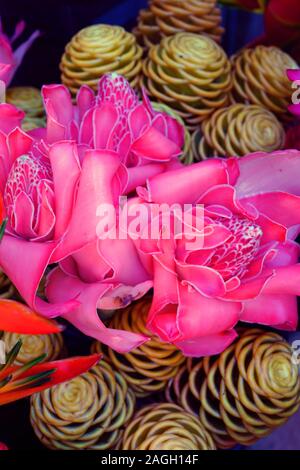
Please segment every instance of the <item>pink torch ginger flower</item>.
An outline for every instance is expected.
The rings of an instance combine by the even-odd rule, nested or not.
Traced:
[[[181,129],[173,120],[152,112],[148,102],[140,104],[126,81],[117,77],[101,79],[99,86],[98,105],[90,90],[84,87],[79,93],[77,106],[73,107],[67,90],[62,86],[45,87],[44,92],[48,121],[46,133],[40,130],[35,138],[19,128],[24,113],[7,104],[0,105],[0,187],[8,220],[5,234],[0,245],[0,266],[12,280],[30,307],[48,317],[63,316],[87,334],[96,338],[120,351],[127,351],[145,341],[145,336],[121,331],[106,329],[97,314],[97,308],[120,307],[141,296],[152,287],[152,281],[139,258],[132,240],[97,240],[98,209],[103,203],[117,207],[120,196],[134,189],[136,184],[143,184],[146,177],[158,174],[167,168],[180,166],[176,157],[180,151]],[[35,295],[47,265],[59,262],[59,267],[50,274],[47,290],[49,304]],[[155,151],[153,157],[148,147],[152,146]],[[61,278],[61,272],[66,276],[66,282]],[[52,91],[60,96],[53,98]],[[53,286],[58,278],[58,285]]]
[[[123,77],[116,74],[111,74],[100,78],[97,97],[88,86],[82,86],[77,94],[76,106],[73,105],[68,89],[62,85],[54,85],[44,86],[42,90],[47,116],[46,141],[50,143],[65,139],[71,139],[78,143],[79,153],[81,158],[87,148],[112,150],[118,153],[125,168],[127,181],[123,193],[128,193],[135,189],[137,185],[144,184],[147,178],[155,175],[175,165],[180,165],[177,158],[180,154],[184,143],[184,134],[182,126],[174,119],[164,113],[155,112],[145,94],[141,103],[127,81]]]
[[[35,40],[40,34],[39,31],[35,31],[29,38],[28,40],[23,43],[13,52],[12,45],[17,38],[23,33],[25,26],[25,22],[23,21],[19,22],[16,27],[14,34],[11,38],[8,38],[3,31],[0,19],[0,78],[7,86],[10,83],[17,69],[20,65],[22,61],[25,54]]]
[[[162,237],[163,229],[161,225],[161,235],[155,240],[140,239],[137,244],[141,257],[154,279],[154,297],[148,320],[148,328],[163,340],[177,345],[185,355],[196,356],[212,355],[221,352],[233,341],[237,334],[234,328],[238,321],[257,323],[294,331],[298,321],[296,296],[300,294],[300,280],[299,247],[294,241],[300,229],[300,153],[295,150],[270,154],[257,153],[238,159],[221,160],[214,159],[158,175],[148,181],[146,188],[138,188],[138,194],[146,206],[156,203],[179,204],[201,204],[204,229],[194,231],[202,244],[189,245],[183,229],[183,237],[175,236],[173,232],[169,238]],[[197,226],[197,214],[193,214],[191,225]]]

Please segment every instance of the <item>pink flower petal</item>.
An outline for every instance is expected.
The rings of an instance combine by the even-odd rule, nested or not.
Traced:
[[[97,239],[97,225],[99,221],[97,214],[97,210],[101,204],[109,204],[113,205],[118,194],[113,191],[113,180],[116,174],[120,164],[119,158],[117,154],[113,152],[103,150],[99,151],[87,151],[83,162],[77,197],[68,230],[62,244],[58,246],[52,261],[57,261],[79,249],[85,245]]]
[[[198,266],[181,263],[178,260],[176,263],[176,270],[178,274],[179,278],[182,282],[182,285],[189,285],[196,289],[197,291],[205,296],[212,297],[220,297],[224,295],[226,291],[224,282],[222,276],[216,271],[206,266]]]
[[[300,152],[295,150],[286,150],[269,153],[255,153],[244,157],[238,160],[240,171],[240,176],[235,187],[236,187],[239,198],[247,197],[262,193],[274,191],[283,191],[300,196],[300,180],[298,176],[300,169]]]
[[[254,204],[250,204],[245,201],[244,203],[238,200],[235,188],[229,185],[222,185],[214,186],[207,191],[200,197],[198,202],[209,206],[213,204],[222,205],[229,209],[233,214],[242,215],[252,219],[256,218],[258,214],[255,208]]]
[[[296,329],[298,321],[297,302],[296,296],[288,295],[270,294],[272,295],[263,294],[255,299],[244,303],[244,308],[241,317],[241,321],[252,323],[262,324],[275,327],[279,329],[288,330],[292,331]]]
[[[151,164],[127,168],[128,178],[128,182],[125,189],[125,193],[128,194],[135,190],[137,187],[145,184],[147,179],[151,178],[163,172],[166,166],[162,163],[151,163]]]
[[[111,290],[111,285],[102,283],[86,284],[79,280],[65,275],[59,268],[55,268],[48,277],[47,294],[48,299],[53,302],[65,302],[71,298],[78,298],[80,305],[77,309],[70,313],[65,314],[64,317],[77,328],[85,334],[94,338],[121,353],[125,353],[143,344],[148,339],[143,335],[135,334],[127,331],[117,330],[106,328],[99,317],[96,308],[99,301],[110,288]]]
[[[247,300],[254,299],[260,295],[263,291],[265,292],[266,287],[271,281],[274,275],[274,271],[270,270],[270,272],[264,270],[260,276],[251,280],[246,280],[235,290],[228,292],[224,297],[224,299],[234,301],[243,301]]]
[[[201,195],[214,185],[223,184],[227,184],[228,180],[228,175],[226,167],[226,163],[220,160],[214,159],[192,165],[158,175],[150,179],[147,183],[147,189],[139,187],[137,191],[139,196],[148,202],[164,203],[168,204],[179,203],[181,204],[188,203],[192,204],[199,200]]]
[[[82,86],[81,86],[77,94],[76,100],[78,109],[78,120],[81,121],[86,112],[95,105],[95,95],[93,91],[89,86],[85,85],[84,85]]]
[[[37,235],[33,228],[34,208],[33,204],[30,198],[22,191],[18,195],[15,199],[14,204],[14,224],[13,228],[18,235],[23,238],[28,239],[36,237]]]
[[[151,160],[160,161],[169,161],[172,157],[180,155],[181,151],[180,147],[177,146],[177,144],[170,140],[154,128],[150,127],[131,145],[131,151],[138,156]]]
[[[290,81],[296,81],[300,80],[300,70],[298,69],[288,69],[286,72],[288,77]]]
[[[275,269],[273,277],[266,284],[263,289],[263,294],[275,294],[300,295],[300,264],[296,264],[288,266],[280,267]]]
[[[39,214],[36,227],[35,228],[39,241],[44,240],[48,240],[53,237],[56,218],[53,209],[54,203],[53,199],[54,199],[53,191],[49,188],[47,184],[43,184],[43,181],[40,181],[39,188],[40,198],[41,198],[39,206]]]
[[[121,284],[114,286],[112,290],[107,291],[99,301],[97,307],[104,310],[110,310],[121,309],[126,307],[134,301],[141,298],[154,286],[151,280],[147,281],[141,282],[135,285],[127,285]]]
[[[25,155],[31,150],[33,142],[33,138],[23,131],[18,127],[11,131],[8,136],[7,140],[11,165],[12,165],[19,156]]]
[[[20,65],[24,57],[24,56],[33,43],[40,35],[40,31],[37,30],[32,33],[30,37],[17,48],[14,52],[14,56],[16,64],[16,68]]]
[[[39,285],[40,281],[47,266],[52,253],[56,245],[50,242],[44,243],[40,242],[31,242],[18,238],[9,235],[5,235],[0,244],[0,263],[1,267],[11,280],[30,307],[35,308],[35,294]]]
[[[260,213],[256,220],[256,224],[260,226],[263,232],[261,240],[261,245],[276,241],[280,242],[284,242],[287,237],[287,228],[280,224],[275,222],[265,215]]]
[[[68,133],[70,124],[73,118],[73,107],[70,92],[64,85],[44,85],[42,88],[42,95],[44,100],[44,104],[47,115],[47,141],[51,143],[68,138]]]
[[[220,299],[205,297],[195,290],[183,285],[179,285],[179,302],[177,320],[177,324],[183,338],[190,339],[217,334],[233,328],[239,320],[242,304],[238,302],[227,302]]]
[[[61,142],[53,145],[49,152],[49,156],[53,174],[53,178],[55,201],[55,213],[56,217],[55,234],[55,240],[64,235],[71,217],[75,194],[76,184],[78,181],[80,173],[80,169],[76,145],[70,142]]]
[[[222,353],[236,338],[238,336],[235,330],[230,330],[218,334],[201,337],[189,340],[181,341],[174,343],[181,350],[185,356],[197,357],[201,357],[214,355]]]
[[[12,105],[5,103],[0,103],[0,129],[4,134],[8,134],[17,127],[21,127],[22,121],[26,114],[21,110]]]
[[[277,244],[275,245],[276,251],[276,255],[266,261],[266,266],[271,269],[275,268],[292,265],[297,264],[300,254],[300,248],[298,244],[292,241],[286,241],[288,242]]]
[[[268,217],[275,222],[280,224],[287,228],[296,225],[300,223],[300,197],[283,192],[278,191],[274,192],[260,194],[242,199],[242,201],[252,204],[260,212]],[[299,161],[299,171],[300,169],[300,159]]]
[[[108,103],[104,103],[101,107],[95,107],[93,114],[93,147],[96,149],[109,149],[108,142],[116,124],[118,119],[118,113],[116,108],[112,104]]]
[[[176,273],[166,269],[162,265],[158,260],[154,260],[154,294],[151,308],[148,315],[147,324],[148,328],[155,333],[161,336],[163,332],[155,329],[155,318],[164,312],[169,312],[171,311],[176,313],[178,302],[178,283]],[[177,336],[179,333],[177,328],[177,330]]]
[[[140,103],[129,113],[128,122],[132,137],[133,140],[137,139],[141,134],[141,132],[150,126],[151,122],[149,114],[144,104]]]
[[[131,239],[127,238],[128,239],[120,239],[110,240],[112,239],[99,240],[98,249],[100,254],[107,264],[111,267],[112,275],[107,278],[107,282],[121,283],[127,285],[135,285],[142,282],[150,280],[149,275],[145,270],[140,260],[135,247]]]

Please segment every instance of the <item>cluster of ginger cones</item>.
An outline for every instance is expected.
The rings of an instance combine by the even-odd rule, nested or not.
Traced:
[[[148,330],[147,317],[152,301],[151,297],[147,297],[116,313],[107,322],[108,327],[146,335],[150,340],[127,354],[121,354],[95,340],[91,345],[91,352],[102,353],[102,358],[98,365],[86,373],[31,397],[30,419],[34,432],[43,445],[51,449],[66,449],[175,450],[208,450],[231,448],[238,444],[247,446],[269,434],[297,411],[300,405],[300,381],[298,368],[290,344],[279,334],[259,329],[240,329],[238,339],[222,353],[216,356],[197,359],[184,357],[174,345],[163,342]],[[11,333],[3,333],[8,350],[21,338],[24,346],[16,358],[16,365],[24,366],[38,356],[44,355],[44,361],[53,360],[66,356],[63,333],[48,335],[22,335]],[[14,298],[16,294],[9,280],[1,272],[0,283],[1,296],[5,298]]]
[[[258,329],[241,329],[238,339],[220,355],[198,359],[184,357],[175,346],[162,342],[147,329],[146,320],[152,299],[146,298],[115,314],[109,322],[109,327],[120,328],[150,336],[150,341],[126,354],[120,354],[96,341],[91,346],[92,352],[101,352],[103,357],[99,364],[83,375],[32,397],[30,416],[34,431],[43,444],[51,449],[95,449],[146,450],[209,450],[231,448],[237,444],[250,445],[282,424],[299,409],[300,401],[300,382],[297,365],[293,363],[293,352],[291,347],[280,335]]]
[[[289,120],[288,106],[293,91],[286,75],[286,69],[298,67],[295,61],[288,55],[276,47],[258,46],[250,49],[244,48],[230,59],[220,45],[223,33],[221,12],[215,0],[150,0],[147,9],[140,12],[137,25],[130,34],[121,27],[100,24],[87,27],[76,34],[67,45],[61,60],[61,79],[74,96],[83,83],[96,89],[99,76],[109,72],[115,72],[124,75],[133,87],[139,90],[144,87],[153,102],[157,103],[185,125],[186,144],[182,151],[182,160],[187,164],[217,155],[221,157],[240,156],[257,151],[273,151],[283,148],[285,140],[284,126]]]

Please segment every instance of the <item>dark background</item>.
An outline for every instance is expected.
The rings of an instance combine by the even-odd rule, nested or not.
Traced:
[[[22,40],[36,29],[42,31],[42,36],[38,38],[26,55],[22,64],[14,78],[13,85],[31,85],[39,87],[43,84],[60,82],[60,76],[58,67],[65,45],[75,33],[84,27],[96,23],[120,24],[129,30],[134,26],[139,9],[147,6],[147,0],[15,0],[0,0],[0,11],[5,31],[11,35],[16,23],[22,19],[26,20],[27,28],[22,36]],[[226,31],[224,38],[223,45],[227,52],[231,54],[262,32],[263,28],[262,16],[238,11],[233,8],[223,7],[223,20]]]

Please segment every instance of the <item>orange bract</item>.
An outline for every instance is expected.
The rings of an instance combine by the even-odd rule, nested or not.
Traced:
[[[0,302],[0,330],[24,334],[47,334],[56,333],[60,331],[59,325],[47,319],[40,316],[25,305],[12,300],[2,299]]]

